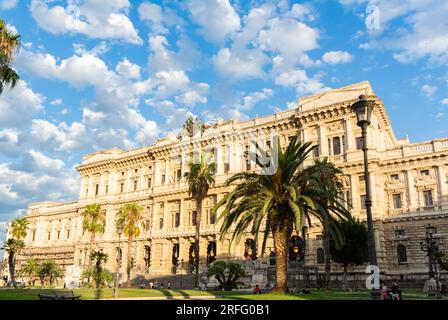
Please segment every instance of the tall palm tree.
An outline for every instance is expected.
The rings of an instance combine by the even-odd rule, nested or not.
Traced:
[[[21,217],[19,218],[15,218],[11,223],[11,234],[13,238],[21,240],[22,239],[26,238],[29,224],[29,222],[26,217]]]
[[[238,241],[249,229],[255,236],[255,243],[257,247],[258,234],[263,233],[262,252],[264,252],[268,237],[272,233],[275,255],[276,253],[276,291],[286,291],[287,281],[287,260],[288,244],[294,229],[299,233],[305,221],[311,222],[311,218],[315,217],[321,221],[320,212],[315,210],[317,199],[326,195],[319,189],[309,187],[309,174],[305,172],[304,163],[313,148],[309,142],[302,144],[295,135],[283,151],[279,138],[274,139],[271,154],[275,172],[271,174],[269,167],[257,159],[257,154],[249,154],[255,160],[261,172],[247,172],[239,173],[229,178],[225,184],[237,183],[233,190],[214,207],[214,213],[219,207],[224,206],[224,210],[219,218],[224,220],[221,226],[221,240],[234,227],[232,234],[231,244],[234,240]]]
[[[350,212],[346,207],[347,204],[344,198],[339,195],[343,190],[343,172],[326,158],[322,160],[315,160],[314,165],[306,169],[310,176],[310,187],[317,188],[324,192],[324,196],[317,199],[317,204],[316,209],[322,218],[323,236],[322,238],[325,261],[325,277],[324,281],[326,290],[329,291],[331,288],[330,274],[331,276],[331,258],[330,241],[332,240],[337,244],[341,244],[342,240],[342,236],[338,227],[339,225],[334,221],[352,219]]]
[[[142,222],[143,217],[142,213],[144,208],[139,206],[134,202],[127,204],[120,208],[115,225],[119,225],[123,227],[123,232],[126,237],[128,241],[127,254],[127,286],[130,287],[131,258],[131,252],[132,242],[134,238],[140,236],[140,224],[144,229],[145,225],[143,220]]]
[[[25,246],[24,241],[11,238],[7,240],[6,240],[2,249],[7,253],[8,253],[8,263],[9,269],[10,279],[14,287],[14,288],[18,288],[15,280],[15,272],[16,256]]]
[[[5,85],[9,85],[12,89],[16,85],[19,79],[18,74],[10,67],[13,62],[20,45],[20,35],[18,35],[9,30],[8,29],[4,21],[0,19],[0,96],[3,91]]]
[[[95,261],[94,274],[94,278],[95,286],[98,290],[102,285],[102,280],[103,264],[107,263],[108,255],[104,253],[100,250],[97,251],[94,251],[91,256],[91,260]]]
[[[195,257],[195,287],[199,288],[199,265],[200,261],[199,250],[199,240],[202,211],[202,205],[203,199],[207,196],[210,186],[214,183],[215,163],[209,163],[205,154],[201,153],[197,162],[189,162],[189,172],[184,173],[189,185],[189,194],[194,199],[196,207],[195,224],[195,243],[194,247]]]
[[[29,222],[26,218],[22,217],[23,218],[16,218],[11,222],[10,231],[12,238],[7,240],[4,245],[4,249],[8,254],[8,261],[10,277],[14,287],[16,288],[15,275],[16,255],[26,246],[22,239],[26,238]]]
[[[29,284],[30,288],[33,284],[34,286],[35,281],[34,277],[38,274],[40,267],[38,260],[34,258],[29,258],[21,267],[18,274],[27,276],[29,280]]]
[[[103,210],[99,204],[91,204],[86,206],[82,214],[83,222],[82,226],[84,231],[90,232],[90,238],[88,251],[89,261],[89,267],[91,267],[91,256],[94,244],[95,238],[97,234],[103,234],[105,230],[106,222],[106,214],[105,210]]]

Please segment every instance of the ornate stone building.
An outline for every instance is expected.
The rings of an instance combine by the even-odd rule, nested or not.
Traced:
[[[258,252],[258,259],[269,264],[272,244],[268,242],[268,251],[263,255],[253,247],[253,237],[250,233],[239,243],[229,247],[229,240],[219,241],[219,223],[210,213],[212,208],[230,189],[224,185],[225,180],[234,173],[255,168],[237,149],[248,148],[247,134],[263,132],[268,136],[277,131],[284,145],[290,136],[299,134],[304,141],[312,141],[317,147],[308,161],[312,162],[315,157],[327,157],[343,170],[347,177],[344,197],[352,206],[353,215],[365,221],[366,214],[363,208],[364,186],[362,145],[360,128],[356,126],[356,118],[350,107],[361,93],[376,101],[371,125],[368,129],[369,162],[371,175],[374,227],[380,269],[392,278],[407,279],[427,277],[428,260],[419,243],[424,239],[426,225],[431,224],[437,228],[436,238],[441,250],[448,251],[448,138],[411,144],[407,138],[397,139],[382,101],[374,93],[367,81],[300,99],[296,109],[241,122],[234,121],[218,122],[197,139],[196,145],[213,157],[217,163],[216,182],[205,201],[201,229],[200,253],[203,267],[215,258],[250,260]],[[82,163],[77,169],[81,176],[80,199],[73,203],[42,202],[30,204],[27,217],[31,223],[26,242],[26,250],[20,259],[32,256],[41,259],[53,258],[63,267],[71,265],[85,266],[89,234],[83,234],[81,212],[88,203],[99,203],[106,212],[107,220],[105,234],[97,235],[96,246],[109,255],[107,268],[115,272],[118,242],[115,221],[116,212],[125,203],[135,201],[144,208],[145,228],[134,242],[132,250],[132,274],[150,277],[158,274],[189,273],[189,261],[193,261],[194,224],[195,206],[189,195],[184,175],[187,168],[186,153],[190,142],[169,135],[149,146],[128,151],[113,148],[84,156]],[[323,270],[323,256],[320,225],[315,224],[306,230],[305,252],[298,252],[307,266]],[[122,237],[122,253],[126,258],[126,245]],[[125,274],[126,264],[124,260],[120,271]],[[295,260],[297,255],[291,250],[290,259]]]

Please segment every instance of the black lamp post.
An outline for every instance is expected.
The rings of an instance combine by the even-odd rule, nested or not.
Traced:
[[[117,233],[119,238],[118,243],[117,262],[116,272],[115,283],[114,297],[117,298],[118,296],[119,277],[119,273],[121,258],[121,235],[123,231],[123,227],[124,226],[121,225],[117,226]]]
[[[436,228],[430,224],[426,228],[426,232],[425,243],[420,242],[420,244],[422,251],[427,252],[429,263],[429,270],[428,277],[429,275],[429,280],[434,279],[436,280],[436,291],[437,289],[436,295],[439,299],[441,297],[440,292],[440,287],[438,274],[437,267],[437,263],[434,259],[435,252],[437,251],[437,242],[433,238],[433,236],[436,232]]]
[[[362,132],[363,143],[362,148],[364,156],[364,171],[366,195],[365,196],[365,204],[367,216],[368,237],[369,253],[369,257],[370,265],[377,266],[377,260],[373,226],[373,221],[371,208],[372,204],[371,197],[369,171],[368,167],[367,128],[371,122],[371,116],[374,105],[374,100],[367,100],[365,95],[360,95],[359,100],[352,105],[352,110],[356,113],[357,121],[357,125],[361,128]],[[378,295],[376,291],[374,295]],[[380,288],[375,288],[372,290],[378,289]]]

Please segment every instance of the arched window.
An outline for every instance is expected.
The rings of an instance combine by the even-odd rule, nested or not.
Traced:
[[[256,252],[255,243],[253,239],[247,239],[245,243],[245,247],[244,258],[247,260],[256,260]]]
[[[289,242],[289,261],[299,261],[303,260],[304,256],[303,247],[303,242],[300,236],[292,236]]]
[[[407,253],[406,248],[405,246],[400,244],[400,245],[397,246],[397,255],[398,263],[403,263],[407,262]]]
[[[216,259],[216,242],[212,241],[211,240],[208,244],[207,249],[207,265],[209,265],[215,261]]]
[[[172,258],[172,262],[173,266],[176,266],[178,262],[179,254],[179,244],[174,244],[173,247]]]
[[[325,262],[325,257],[323,248],[318,248],[316,252],[317,258],[317,264],[324,264]]]

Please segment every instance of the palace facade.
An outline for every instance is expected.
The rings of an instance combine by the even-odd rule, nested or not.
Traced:
[[[217,164],[216,181],[204,203],[201,231],[200,247],[202,268],[215,259],[232,259],[249,261],[256,258],[266,265],[273,264],[272,243],[268,243],[267,251],[263,254],[253,246],[253,237],[250,233],[237,244],[229,246],[229,235],[220,241],[220,224],[211,213],[212,207],[232,189],[223,184],[229,176],[237,172],[256,169],[254,165],[237,150],[249,148],[247,135],[263,132],[266,137],[278,132],[282,144],[286,144],[291,136],[299,134],[303,141],[311,141],[317,147],[308,161],[312,162],[313,158],[327,157],[345,172],[346,177],[344,197],[352,207],[352,214],[365,222],[363,160],[361,130],[356,124],[356,117],[350,107],[362,93],[376,102],[368,132],[369,164],[371,175],[374,227],[375,239],[380,270],[390,277],[401,280],[426,278],[428,270],[428,258],[419,243],[424,240],[427,224],[435,226],[437,231],[434,237],[443,251],[448,251],[448,139],[438,139],[413,144],[406,138],[396,139],[384,103],[374,93],[369,82],[363,82],[300,99],[295,109],[245,121],[219,121],[198,138],[195,144],[214,158]],[[193,255],[195,205],[188,193],[188,186],[184,176],[188,166],[186,154],[190,142],[171,135],[156,141],[153,145],[128,151],[114,148],[85,155],[81,165],[77,169],[81,177],[81,188],[78,200],[69,204],[47,201],[29,204],[27,217],[31,224],[26,240],[26,249],[19,258],[19,263],[29,257],[41,259],[53,259],[64,268],[72,265],[86,267],[89,233],[83,233],[81,212],[87,204],[98,203],[106,210],[107,223],[105,233],[97,236],[95,246],[109,255],[106,268],[115,272],[118,253],[118,239],[115,222],[117,212],[122,205],[134,201],[144,208],[145,227],[132,246],[132,275],[145,277],[190,272]],[[316,223],[307,228],[304,241],[296,235],[293,239],[300,248],[298,253],[291,249],[290,258],[291,262],[304,259],[305,265],[316,270],[324,270],[321,227]],[[124,276],[126,268],[126,239],[121,236],[123,260],[120,271]]]

